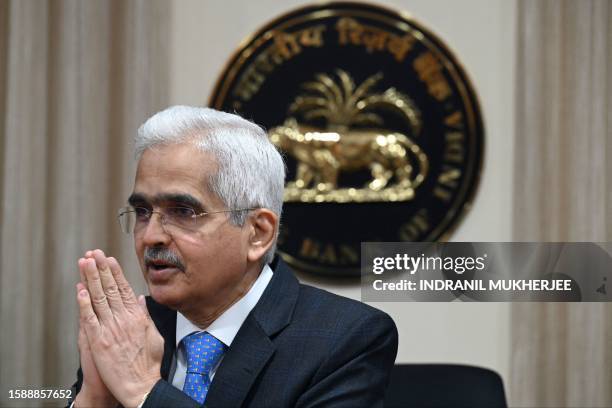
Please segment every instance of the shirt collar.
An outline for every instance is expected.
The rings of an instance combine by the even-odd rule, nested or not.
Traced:
[[[245,296],[236,302],[207,327],[203,329],[195,325],[177,310],[176,331],[176,345],[177,349],[182,339],[191,333],[205,331],[209,333],[229,347],[246,318],[258,302],[269,283],[273,275],[271,268],[266,264],[263,268],[261,273]]]

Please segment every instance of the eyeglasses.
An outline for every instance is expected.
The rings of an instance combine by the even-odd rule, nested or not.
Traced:
[[[128,206],[120,209],[118,213],[118,217],[121,228],[124,233],[129,234],[140,231],[147,226],[153,214],[156,213],[160,215],[160,221],[163,226],[173,226],[186,231],[198,229],[198,220],[202,217],[212,214],[253,210],[256,208],[236,209],[196,213],[195,209],[188,207],[161,207],[159,211],[155,211],[142,207],[134,207]]]

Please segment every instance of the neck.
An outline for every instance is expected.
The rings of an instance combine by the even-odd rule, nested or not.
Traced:
[[[229,294],[222,297],[221,301],[213,305],[204,304],[200,304],[195,307],[182,308],[178,310],[190,321],[195,325],[202,329],[206,329],[226,311],[241,299],[248,293],[264,268],[256,264],[253,268],[248,268],[242,279],[233,289]]]

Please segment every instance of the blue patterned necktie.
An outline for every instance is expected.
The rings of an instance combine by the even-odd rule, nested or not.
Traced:
[[[198,332],[185,337],[182,341],[186,352],[187,360],[187,371],[184,385],[183,392],[201,404],[204,402],[211,382],[209,375],[210,371],[217,365],[225,350],[225,345],[220,341],[210,334],[206,332]]]

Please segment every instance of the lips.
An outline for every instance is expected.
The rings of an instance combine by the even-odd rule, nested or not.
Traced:
[[[175,274],[181,272],[178,266],[165,262],[157,262],[153,261],[151,262],[147,262],[147,275],[148,279],[151,283],[158,284],[162,284],[167,281]]]
[[[161,270],[170,268],[181,269],[177,265],[161,260],[152,260],[146,262],[146,267],[155,270]]]

